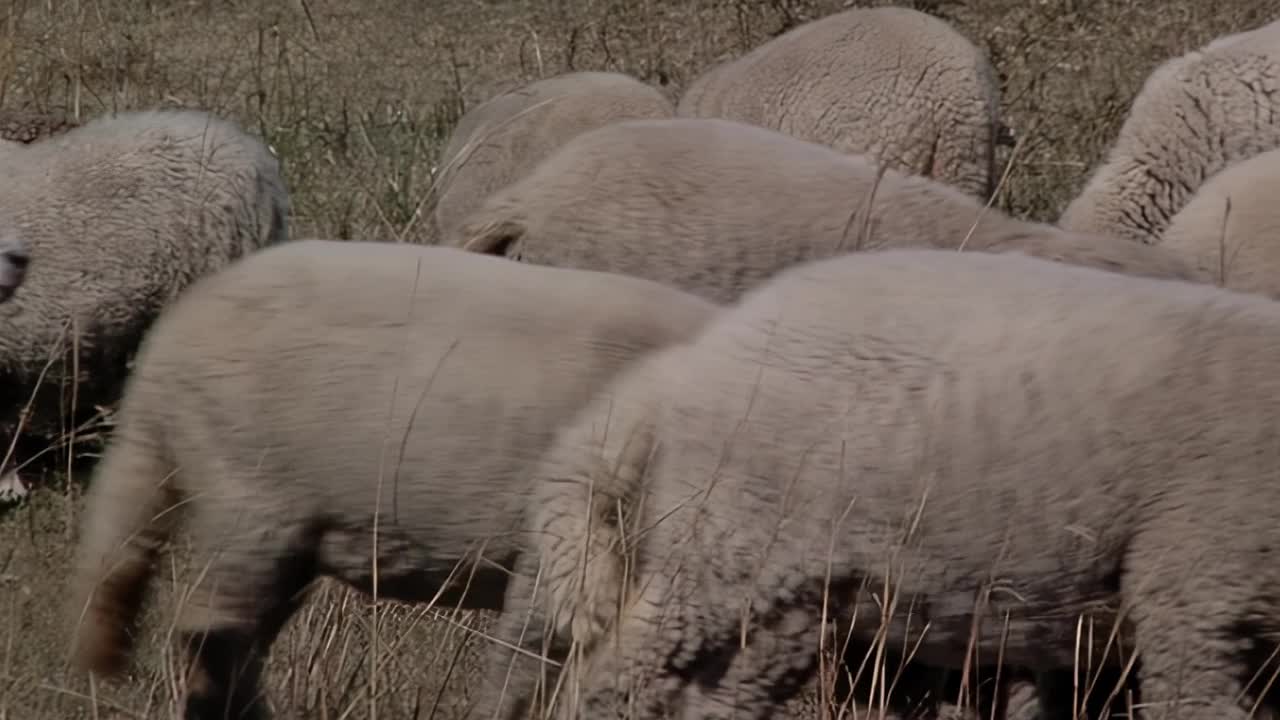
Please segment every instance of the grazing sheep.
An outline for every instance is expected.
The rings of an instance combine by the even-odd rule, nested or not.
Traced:
[[[12,231],[0,231],[0,304],[12,298],[25,279],[26,271],[30,259],[28,246]]]
[[[992,193],[996,176],[995,147],[1000,129],[999,82],[984,52],[942,20],[905,7],[854,8],[805,23],[761,45],[738,59],[718,65],[696,79],[682,95],[676,111],[679,116],[723,118],[762,126],[851,154],[870,154],[894,170],[933,178],[985,199]]]
[[[1047,224],[1020,222],[943,183],[886,169],[877,185],[877,168],[867,160],[757,126],[725,120],[680,118],[621,122],[579,135],[517,182],[492,194],[454,235],[441,239],[445,244],[540,264],[605,271],[642,277],[701,294],[715,302],[729,302],[789,264],[861,249],[912,246],[998,251],[1018,248],[1031,254],[1139,274],[1185,278],[1196,278],[1189,268],[1159,249],[1063,231]],[[864,236],[865,206],[873,194],[874,204]]]
[[[22,144],[30,143],[66,132],[79,126],[78,122],[68,114],[61,112],[42,112],[18,110],[0,110],[0,140]]]
[[[63,134],[0,152],[0,217],[24,238],[40,271],[30,277],[16,297],[0,306],[0,406],[0,444],[7,448],[10,434],[51,437],[61,435],[63,414],[78,422],[84,412],[115,401],[133,350],[153,317],[190,282],[255,249],[287,239],[288,194],[277,161],[265,144],[233,123],[199,111],[155,111],[103,116]],[[32,412],[20,430],[16,425],[18,412],[31,398],[38,383]],[[78,412],[70,414],[72,399]]]
[[[190,288],[150,329],[121,403],[121,422],[90,485],[75,575],[73,611],[84,614],[74,645],[77,665],[104,674],[120,671],[129,650],[129,636],[158,546],[173,530],[164,510],[178,504],[190,519],[199,582],[176,622],[182,642],[204,640],[192,658],[200,674],[186,705],[186,718],[219,717],[228,701],[234,718],[263,713],[256,682],[263,654],[318,575],[333,577],[370,592],[375,531],[378,593],[385,598],[500,610],[507,573],[493,564],[464,569],[473,559],[510,564],[520,507],[508,502],[555,432],[610,377],[643,353],[692,336],[717,309],[705,300],[648,281],[599,273],[527,266],[450,249],[386,243],[307,240],[258,252]]]
[[[628,75],[610,72],[572,72],[541,80],[496,96],[461,117],[440,160],[440,178],[437,186],[438,200],[435,210],[437,229],[442,235],[452,232],[463,219],[494,191],[524,176],[535,164],[579,133],[625,119],[670,117],[675,113],[671,102],[660,91]]]
[[[1280,300],[1280,206],[1276,202],[1276,190],[1280,185],[1280,148],[1253,157],[1230,166],[1208,179],[1173,218],[1160,240],[1160,245],[1198,267],[1221,285],[1235,290],[1265,294]]]
[[[540,606],[560,637],[578,639],[587,649],[582,681],[584,717],[612,717],[628,689],[636,693],[628,717],[764,718],[812,673],[820,616],[854,620],[855,639],[872,641],[882,608],[851,603],[873,592],[888,604],[887,647],[912,648],[920,661],[960,669],[974,629],[979,653],[1038,671],[1071,669],[1079,640],[1098,659],[1121,608],[1120,642],[1139,653],[1141,701],[1154,713],[1181,702],[1182,718],[1246,718],[1237,701],[1280,635],[1272,549],[1280,545],[1280,529],[1257,509],[1280,506],[1280,486],[1271,480],[1280,458],[1280,303],[1207,285],[1132,277],[1007,254],[899,250],[848,256],[795,266],[741,300],[688,344],[656,353],[612,383],[562,432],[533,477],[528,529],[535,541],[508,590],[507,611],[526,603],[538,555]],[[1101,624],[1076,637],[1082,612]]]
[[[1103,234],[1156,244],[1171,220],[1205,180],[1233,163],[1280,146],[1280,20],[1248,31],[1225,36],[1199,49],[1169,60],[1157,67],[1146,80],[1103,163],[1094,171],[1079,195],[1066,207],[1057,224],[1066,229]]]

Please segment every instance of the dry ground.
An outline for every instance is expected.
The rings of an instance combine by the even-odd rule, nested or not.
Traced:
[[[232,116],[266,137],[282,158],[294,201],[294,237],[431,242],[430,191],[434,159],[460,112],[505,86],[570,69],[611,69],[629,72],[674,94],[709,62],[749,47],[788,26],[852,4],[829,0],[362,0],[8,0],[0,6],[0,109],[62,111],[84,119],[115,108],[197,107]],[[1005,118],[1020,140],[997,204],[1019,216],[1051,221],[1075,192],[1116,131],[1136,90],[1155,64],[1223,33],[1238,31],[1280,17],[1280,0],[918,0],[903,3],[944,17],[988,50],[1002,77]],[[280,717],[452,718],[467,699],[481,641],[458,642],[460,629],[421,610],[380,604],[376,616],[367,599],[326,586],[289,627],[274,649],[269,688]],[[51,477],[30,502],[0,519],[0,718],[173,717],[162,642],[173,599],[170,587],[156,597],[136,674],[129,682],[95,689],[60,667],[66,641],[62,599],[78,494],[76,486]]]

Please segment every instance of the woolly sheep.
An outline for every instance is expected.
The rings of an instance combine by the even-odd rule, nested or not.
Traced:
[[[127,361],[152,318],[190,282],[257,248],[287,239],[288,194],[276,159],[263,142],[227,120],[196,111],[150,111],[100,117],[66,133],[0,152],[0,214],[25,240],[40,271],[30,277],[19,294],[0,308],[0,418],[0,440],[6,448],[18,415],[39,383],[32,412],[21,432],[31,437],[61,435],[60,421],[74,382],[76,407],[82,410],[113,403],[127,369]],[[79,359],[70,357],[77,342]]]
[[[0,231],[0,304],[11,298],[24,281],[29,260],[29,251],[26,245],[20,238],[10,231]]]
[[[1035,255],[1140,274],[1195,279],[1196,273],[1160,249],[1068,232],[1052,226],[1016,220],[943,183],[886,170],[877,185],[877,168],[865,159],[763,128],[727,120],[679,118],[620,122],[577,136],[520,180],[490,196],[444,244],[540,264],[605,271],[647,278],[727,303],[782,268],[795,263],[850,251],[908,245],[993,251],[1019,249]],[[867,198],[874,193],[867,235],[862,235]]]
[[[438,232],[448,234],[489,194],[526,174],[539,161],[579,133],[622,119],[671,117],[675,112],[671,102],[660,91],[628,75],[611,72],[572,72],[545,79],[497,96],[471,110],[460,119],[440,160],[441,170],[435,214]]]
[[[1276,188],[1280,186],[1280,149],[1260,154],[1230,166],[1208,180],[1172,219],[1159,244],[1198,267],[1221,285],[1240,291],[1264,294],[1280,300],[1280,207],[1276,202]]]
[[[996,176],[995,147],[1001,127],[998,80],[984,52],[942,20],[905,7],[854,8],[800,25],[730,62],[720,64],[696,79],[683,94],[675,110],[679,116],[723,118],[762,126],[853,154],[870,154],[894,170],[934,178],[984,199],[992,193]]]
[[[120,425],[90,484],[73,589],[73,611],[85,615],[77,630],[74,658],[80,666],[105,675],[120,670],[156,549],[172,530],[163,510],[179,503],[190,518],[200,582],[175,623],[182,642],[209,633],[194,660],[201,674],[186,704],[186,718],[218,717],[229,700],[234,718],[260,711],[256,680],[261,657],[318,575],[331,576],[369,593],[374,527],[377,531],[379,596],[500,610],[507,574],[495,565],[452,571],[479,556],[509,564],[519,507],[506,502],[556,430],[611,376],[643,353],[690,336],[710,318],[715,306],[695,296],[643,280],[582,271],[534,267],[446,248],[387,243],[305,240],[260,251],[190,288],[149,330],[122,401]]]
[[[539,557],[538,602],[560,637],[582,642],[587,658],[580,670],[585,717],[612,717],[629,680],[646,679],[627,717],[657,717],[663,708],[680,717],[764,718],[813,671],[819,616],[856,620],[854,637],[870,642],[881,623],[874,602],[856,613],[850,602],[891,582],[896,601],[885,646],[912,648],[921,661],[960,669],[975,627],[979,651],[1034,670],[1072,669],[1081,613],[1100,623],[1081,651],[1101,657],[1119,607],[1126,608],[1118,642],[1140,654],[1139,688],[1144,706],[1184,705],[1182,718],[1245,718],[1241,685],[1267,658],[1280,627],[1273,588],[1280,579],[1268,553],[1280,544],[1280,529],[1257,509],[1280,505],[1280,487],[1270,480],[1280,457],[1280,303],[1195,283],[1129,277],[1020,255],[894,250],[807,263],[790,269],[725,311],[690,343],[656,353],[606,387],[560,435],[533,476],[528,530],[534,541],[508,590],[508,613],[529,597],[532,558]]]
[[[1091,175],[1080,194],[1066,208],[1057,223],[1063,228],[1104,234],[1155,244],[1171,220],[1205,180],[1231,164],[1280,146],[1280,20],[1248,31],[1225,36],[1204,47],[1164,62],[1148,76],[1104,161]]]

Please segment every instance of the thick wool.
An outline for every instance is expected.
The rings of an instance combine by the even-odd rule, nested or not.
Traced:
[[[910,246],[989,251],[1021,250],[1034,255],[1123,272],[1161,277],[1198,278],[1191,268],[1159,249],[1061,230],[1050,225],[1017,220],[943,183],[886,169],[880,178],[877,167],[866,159],[760,127],[726,120],[678,118],[619,122],[578,136],[538,165],[529,175],[492,195],[444,244],[545,265],[606,271],[646,278],[727,303],[791,264],[855,251]]]
[[[436,189],[438,199],[434,213],[438,232],[443,235],[453,232],[461,221],[494,191],[524,176],[536,163],[580,133],[623,119],[673,117],[674,106],[659,90],[623,73],[589,71],[566,73],[502,93],[466,113],[458,122],[439,161],[440,173]]]
[[[1174,217],[1160,239],[1160,245],[1207,273],[1218,284],[1238,291],[1260,293],[1280,300],[1280,205],[1276,201],[1276,188],[1280,186],[1280,149],[1263,153],[1232,165],[1208,179]]]
[[[1280,146],[1280,20],[1248,31],[1225,36],[1199,49],[1167,61],[1153,71],[1134,100],[1128,116],[1102,163],[1095,169],[1079,195],[1066,207],[1057,224],[1068,229],[1109,235],[1156,244],[1169,223],[1205,180],[1232,164]]]
[[[289,201],[279,164],[264,143],[230,122],[200,111],[153,111],[100,117],[73,130],[26,145],[0,150],[0,218],[29,244],[33,271],[20,292],[0,309],[0,414],[5,419],[0,436],[14,432],[13,420],[39,387],[23,434],[51,437],[65,432],[74,393],[77,420],[116,400],[130,358],[146,328],[163,307],[193,281],[258,248],[286,240]]]
[[[679,116],[723,118],[762,126],[848,153],[869,155],[897,171],[935,178],[986,200],[996,180],[995,147],[1000,129],[999,82],[985,53],[944,21],[905,7],[852,8],[799,26],[759,46],[739,58],[714,67],[693,81],[676,105]]]
[[[538,569],[538,607],[564,644],[571,637],[588,649],[580,675],[583,717],[615,717],[628,691],[636,693],[628,717],[766,718],[813,673],[821,615],[852,621],[855,642],[872,642],[888,603],[887,647],[913,648],[917,661],[960,669],[975,627],[978,653],[1039,672],[1072,669],[1080,615],[1095,622],[1093,658],[1099,658],[1121,607],[1120,642],[1139,653],[1141,699],[1153,712],[1180,702],[1182,718],[1246,718],[1236,699],[1280,634],[1271,549],[1280,543],[1280,529],[1257,510],[1280,503],[1280,488],[1271,479],[1280,460],[1280,305],[1266,298],[1199,284],[1122,276],[1019,255],[898,250],[841,257],[791,268],[721,315],[692,342],[656,353],[611,384],[562,434],[534,475],[530,528],[539,551],[526,553],[506,607],[525,604]]]
[[[72,591],[78,665],[100,673],[118,672],[129,654],[129,638],[157,549],[174,530],[174,508],[181,508],[194,551],[195,585],[176,622],[180,643],[205,637],[193,660],[200,674],[186,705],[187,719],[214,717],[229,703],[232,717],[255,717],[264,707],[255,694],[262,655],[318,576],[334,577],[368,593],[372,587],[375,526],[378,594],[383,598],[500,610],[528,471],[561,426],[612,376],[642,354],[693,335],[717,309],[700,298],[647,281],[592,272],[533,267],[452,249],[388,243],[306,240],[261,251],[194,285],[156,322],[143,344],[122,402],[119,426],[90,484]]]

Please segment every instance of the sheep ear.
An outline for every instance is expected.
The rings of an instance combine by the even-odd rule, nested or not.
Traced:
[[[499,256],[505,256],[510,248],[524,235],[525,229],[523,225],[515,221],[506,220],[485,223],[473,229],[467,228],[464,235],[467,239],[462,246],[462,250],[483,254]]]
[[[628,484],[639,482],[656,454],[657,442],[655,426],[651,422],[641,421],[631,428],[619,453],[614,471],[615,476],[627,480]]]

